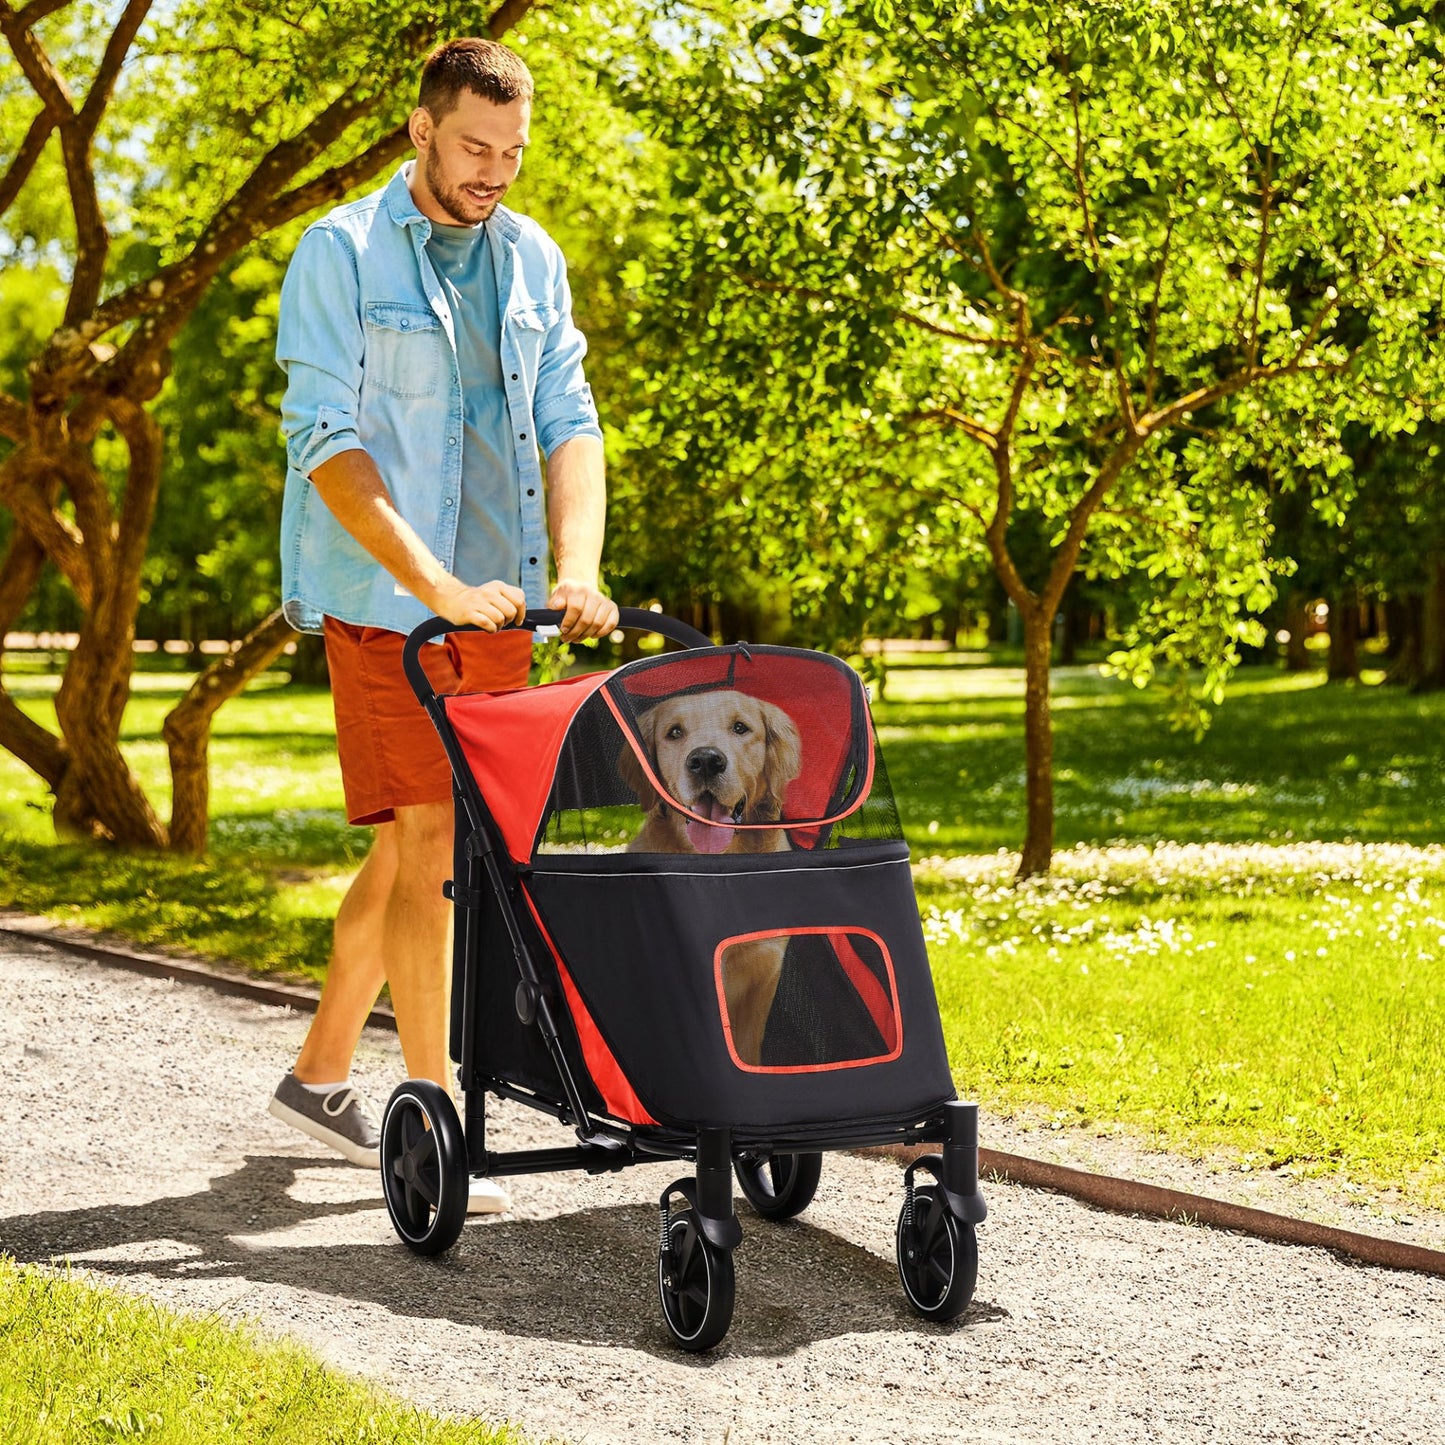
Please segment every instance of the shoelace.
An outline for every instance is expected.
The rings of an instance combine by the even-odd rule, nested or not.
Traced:
[[[346,1086],[325,1096],[322,1102],[322,1108],[324,1113],[333,1118],[339,1117],[353,1102],[359,1099],[356,1089],[350,1086]],[[341,1101],[333,1107],[333,1101],[338,1099]]]

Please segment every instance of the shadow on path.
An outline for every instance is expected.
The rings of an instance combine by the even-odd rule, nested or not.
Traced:
[[[305,1203],[288,1192],[311,1169],[337,1167],[290,1156],[252,1155],[239,1170],[213,1178],[206,1190],[134,1204],[96,1205],[0,1218],[0,1248],[23,1262],[54,1263],[66,1258],[102,1276],[193,1280],[233,1278],[258,1287],[279,1286],[380,1306],[396,1315],[442,1320],[540,1340],[632,1348],[686,1363],[664,1331],[656,1296],[657,1211],[645,1205],[603,1206],[543,1220],[499,1219],[469,1224],[457,1245],[440,1260],[417,1257],[392,1236],[379,1198]],[[907,1311],[893,1265],[833,1234],[801,1222],[772,1225],[744,1213],[745,1238],[737,1253],[738,1295],[728,1352],[754,1356],[784,1355],[827,1338],[908,1327],[926,1336],[940,1331]],[[388,1234],[387,1243],[311,1243],[324,1220],[375,1212]],[[963,1323],[1007,1317],[999,1306],[975,1300]],[[131,1257],[92,1259],[108,1250],[126,1252]],[[266,1315],[259,1301],[245,1300],[248,1311]],[[283,1237],[292,1228],[303,1232],[297,1241]]]

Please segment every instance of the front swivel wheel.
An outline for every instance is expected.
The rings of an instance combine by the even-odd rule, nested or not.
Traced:
[[[658,1271],[659,1294],[664,1320],[677,1345],[690,1352],[704,1352],[719,1343],[729,1328],[734,1308],[735,1274],[731,1252],[711,1243],[700,1230],[694,1210],[683,1209],[669,1217],[664,1244],[659,1250]]]
[[[380,1150],[383,1193],[393,1226],[404,1243],[417,1254],[436,1255],[448,1249],[459,1237],[466,1218],[469,1193],[468,1159],[464,1135],[454,1102],[440,1086],[430,1080],[409,1080],[394,1091],[383,1115]]]
[[[923,1318],[938,1322],[950,1322],[961,1316],[972,1298],[976,1284],[978,1264],[977,1236],[974,1225],[958,1220],[949,1209],[940,1189],[932,1185],[915,1189],[901,1211],[897,1228],[897,1265],[908,1305]]]

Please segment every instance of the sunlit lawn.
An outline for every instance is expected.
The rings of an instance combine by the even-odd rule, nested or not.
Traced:
[[[370,1445],[520,1445],[519,1435],[475,1421],[443,1420],[330,1368],[298,1344],[274,1342],[213,1316],[190,1318],[138,1298],[39,1268],[16,1265],[0,1254],[0,1437],[10,1445],[39,1445],[138,1440],[159,1445],[191,1445],[195,1442],[269,1442],[273,1445],[318,1445],[322,1442],[366,1442]]]
[[[997,1108],[1025,1107],[1094,1128],[1119,1124],[1180,1148],[1223,1147],[1248,1164],[1311,1172],[1340,1166],[1362,1183],[1399,1183],[1409,1198],[1445,1203],[1445,1053],[1445,719],[1445,698],[1417,698],[1392,689],[1322,686],[1318,677],[1247,672],[1203,740],[1170,729],[1160,699],[1077,668],[1060,672],[1056,713],[1060,862],[1051,881],[1013,888],[1006,855],[1022,838],[1021,678],[1018,670],[931,660],[893,667],[876,716],[915,858],[951,1055],[962,1088]],[[204,862],[108,857],[51,843],[42,789],[10,759],[0,756],[0,901],[276,969],[322,972],[334,909],[368,837],[344,825],[328,695],[267,678],[221,713],[213,745],[214,853]],[[163,807],[166,765],[156,728],[183,680],[142,675],[128,721],[128,754]],[[25,705],[44,716],[51,682],[41,678],[15,683]]]

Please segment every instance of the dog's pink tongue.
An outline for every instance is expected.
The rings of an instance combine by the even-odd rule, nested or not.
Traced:
[[[715,854],[724,852],[732,840],[731,813],[715,800],[711,800],[707,806],[707,812],[716,823],[707,823],[692,819],[686,819],[685,830],[690,844],[696,852],[704,854]]]

